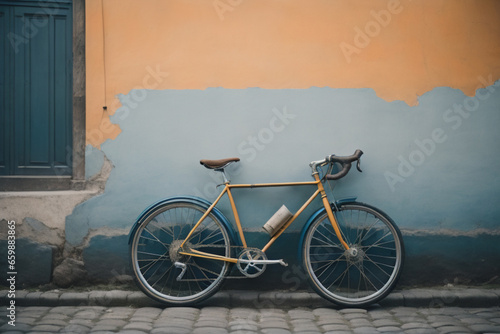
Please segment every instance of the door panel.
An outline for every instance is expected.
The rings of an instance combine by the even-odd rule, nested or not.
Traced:
[[[72,109],[72,90],[67,89],[73,85],[71,81],[72,61],[67,55],[67,50],[71,48],[71,39],[72,31],[68,29],[67,17],[56,17],[54,21],[55,25],[55,31],[54,58],[55,64],[64,64],[67,66],[55,66],[54,80],[55,84],[54,91],[54,150],[54,161],[56,165],[62,165],[70,163],[68,156],[72,149],[70,145],[72,134],[72,117],[67,111]]]
[[[6,108],[4,117],[12,119],[10,126],[6,121],[5,126],[9,127],[12,134],[10,143],[5,145],[9,161],[1,174],[14,175],[71,175],[71,159],[72,143],[72,26],[70,6],[58,4],[53,8],[26,6],[14,6],[10,8],[11,22],[8,26],[11,45],[6,52],[10,55],[10,61],[3,64],[2,68],[12,68],[11,82],[3,82],[12,88],[11,107]]]

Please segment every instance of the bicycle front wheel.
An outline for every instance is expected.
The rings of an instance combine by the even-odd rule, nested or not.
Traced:
[[[203,207],[191,203],[177,202],[167,204],[158,208],[144,218],[143,222],[134,234],[130,249],[133,270],[139,287],[150,297],[158,301],[175,305],[187,305],[199,302],[207,298],[217,291],[229,268],[228,262],[179,254],[180,246],[194,226],[206,211]],[[188,248],[223,256],[230,257],[230,240],[226,228],[213,214],[209,214],[197,228],[185,245]]]
[[[347,203],[340,206],[334,213],[343,237],[351,249],[345,250],[335,233],[326,212],[315,220],[308,228],[303,245],[303,259],[306,270],[309,274],[312,285],[316,292],[326,299],[339,305],[349,307],[363,307],[381,300],[393,289],[400,275],[404,259],[404,246],[400,230],[386,214],[375,208],[361,203]]]

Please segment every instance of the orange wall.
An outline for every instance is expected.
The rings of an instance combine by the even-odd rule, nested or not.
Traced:
[[[312,86],[339,88],[373,88],[378,96],[388,101],[401,100],[414,106],[419,96],[436,87],[445,86],[460,89],[467,95],[475,95],[479,76],[500,78],[500,1],[448,0],[354,0],[348,1],[306,0],[142,0],[87,0],[87,142],[98,147],[107,139],[114,139],[121,132],[118,126],[110,123],[109,117],[120,105],[116,94],[127,94],[133,88],[162,89],[203,89],[210,87],[242,89],[252,87],[271,89],[291,88],[306,89]]]

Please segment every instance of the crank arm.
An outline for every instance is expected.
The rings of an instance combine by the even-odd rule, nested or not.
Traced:
[[[285,267],[289,265],[281,259],[279,260],[252,260],[240,259],[239,262],[241,263],[250,264],[279,264]]]

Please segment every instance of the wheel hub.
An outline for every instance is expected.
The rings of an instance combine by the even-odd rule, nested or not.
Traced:
[[[175,240],[170,244],[169,249],[169,256],[171,261],[174,262],[186,262],[186,261],[189,257],[190,256],[180,254],[179,252],[180,252],[182,248],[181,247],[183,240]],[[187,249],[191,248],[191,245],[188,241],[183,247]]]
[[[357,263],[362,262],[365,255],[364,251],[358,246],[351,246],[349,249],[344,252],[344,254],[346,257],[347,261],[351,262],[352,263]]]

